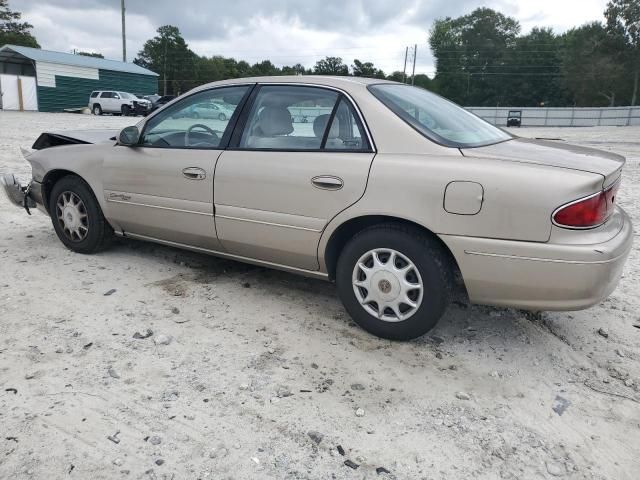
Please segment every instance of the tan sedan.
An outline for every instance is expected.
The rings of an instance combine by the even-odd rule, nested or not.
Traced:
[[[357,323],[377,336],[394,339],[411,339],[431,329],[447,309],[453,278],[459,270],[471,302],[539,310],[583,309],[606,298],[616,286],[632,244],[632,225],[626,213],[614,204],[625,158],[613,154],[561,144],[515,138],[431,92],[401,84],[363,78],[298,76],[239,79],[204,85],[178,98],[137,124],[120,131],[43,133],[26,159],[32,164],[33,181],[23,188],[8,174],[2,180],[11,199],[28,208],[37,205],[47,212],[62,243],[78,253],[94,253],[105,247],[113,235],[161,243],[335,281],[345,307]],[[223,118],[195,119],[185,113],[203,102],[230,105],[230,115]],[[309,111],[308,123],[293,122],[292,111]]]

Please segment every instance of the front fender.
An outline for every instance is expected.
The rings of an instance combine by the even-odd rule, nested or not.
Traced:
[[[44,190],[43,194],[47,195],[52,185],[57,179],[66,174],[74,174],[83,179],[89,186],[93,192],[102,210],[106,212],[106,204],[102,179],[104,160],[106,153],[114,146],[110,145],[88,144],[77,144],[45,149],[30,154],[27,159],[32,166],[33,179],[43,184]]]

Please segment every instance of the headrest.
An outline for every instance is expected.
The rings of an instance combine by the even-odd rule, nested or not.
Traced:
[[[280,135],[287,135],[293,132],[294,129],[291,114],[286,107],[267,106],[260,112],[258,120],[258,125],[261,131],[262,135],[268,137]]]
[[[321,138],[324,134],[326,127],[328,120],[329,122],[330,115],[328,114],[318,115],[314,121],[313,127],[314,133],[316,137]],[[335,117],[333,122],[329,133],[328,138],[339,138],[339,121],[337,117]]]

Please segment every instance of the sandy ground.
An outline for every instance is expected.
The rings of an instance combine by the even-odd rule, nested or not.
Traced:
[[[376,339],[354,325],[343,310],[332,284],[154,245],[122,240],[100,256],[71,254],[56,238],[48,218],[39,212],[30,217],[1,198],[0,208],[0,479],[103,479],[393,478],[404,479],[637,479],[640,468],[640,328],[640,256],[634,248],[619,287],[607,301],[585,312],[535,314],[455,303],[429,336],[405,344]],[[0,112],[0,173],[15,171],[26,177],[30,167],[20,157],[18,146],[29,146],[43,129],[123,127],[132,120],[116,117]],[[516,134],[560,139],[619,152],[629,157],[619,201],[640,226],[640,128],[578,128],[574,129],[521,129]]]

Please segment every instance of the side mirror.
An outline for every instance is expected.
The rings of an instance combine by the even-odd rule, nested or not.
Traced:
[[[136,126],[129,126],[120,131],[118,138],[119,145],[128,146],[134,146],[138,144],[140,139],[140,132]]]

